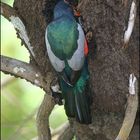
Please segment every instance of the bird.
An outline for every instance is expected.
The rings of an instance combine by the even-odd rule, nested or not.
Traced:
[[[72,7],[72,5],[77,5],[77,1],[75,4],[75,1],[71,0],[57,0],[57,2],[54,8],[53,15],[53,20],[47,25],[45,33],[45,38],[47,54],[51,64],[56,72],[57,73],[58,81],[63,99],[64,99],[64,105],[65,111],[67,116],[71,118],[75,118],[79,123],[84,124],[90,124],[91,122],[91,115],[90,106],[92,102],[90,94],[87,92],[89,79],[88,61],[87,57],[88,53],[88,47],[84,32],[80,24],[76,21]]]

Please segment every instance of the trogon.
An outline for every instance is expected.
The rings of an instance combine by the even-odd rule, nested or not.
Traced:
[[[76,21],[72,6],[74,6],[78,4],[73,1],[69,0],[56,0],[58,1],[54,9],[53,14],[53,19],[49,24],[46,29],[45,38],[46,46],[49,59],[58,76],[59,85],[62,92],[62,96],[65,102],[64,101],[64,106],[66,113],[67,117],[75,117],[77,121],[83,124],[87,124],[91,123],[91,111],[90,113],[91,98],[88,93],[87,90],[89,77],[88,64],[87,58],[88,50],[87,42],[82,28],[80,24]]]

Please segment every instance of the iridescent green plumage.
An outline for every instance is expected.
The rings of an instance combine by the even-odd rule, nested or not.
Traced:
[[[54,10],[54,19],[48,26],[46,32],[46,44],[49,58],[51,62],[51,63],[57,72],[58,74],[59,83],[62,93],[62,95],[65,101],[65,104],[64,104],[67,116],[70,117],[74,117],[81,123],[87,124],[91,123],[91,117],[90,110],[91,98],[87,92],[88,82],[89,76],[87,59],[84,53],[84,48],[85,38],[84,33],[81,27],[76,21],[72,11],[71,7],[62,0],[60,1],[59,1]]]
[[[54,54],[61,59],[70,59],[77,48],[77,42],[79,33],[78,32],[77,28],[77,24],[75,20],[66,16],[64,16],[60,18],[55,20],[55,22],[53,22],[49,25],[47,30],[48,32],[48,39],[52,47],[51,48]],[[54,38],[57,38],[57,40],[54,40]]]

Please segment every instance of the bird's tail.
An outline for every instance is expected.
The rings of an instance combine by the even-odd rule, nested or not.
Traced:
[[[64,106],[66,113],[67,116],[70,117],[75,117],[75,107],[74,96],[72,92],[67,92],[66,97],[64,94],[64,98],[65,102]]]
[[[72,88],[73,87],[69,87],[65,82],[63,82],[62,91],[64,100],[65,104],[64,102],[64,106],[66,113],[66,115],[69,117],[76,117],[77,121],[83,124],[90,124],[91,122],[91,116],[90,109],[91,101],[91,97],[88,97],[90,96],[86,93],[86,89],[85,86],[81,81],[81,79],[76,85],[76,86]]]
[[[76,117],[77,121],[83,124],[90,124],[91,122],[91,117],[90,106],[92,102],[92,98],[89,93],[88,83],[89,75],[87,67],[85,67],[82,72],[80,77],[77,82],[73,87],[69,86],[62,78],[60,81],[60,85],[62,92],[63,97],[65,102],[64,105],[67,117]]]
[[[68,85],[62,78],[60,81],[60,86],[62,91],[62,95],[64,100],[64,106],[66,114],[68,117],[75,117],[75,103],[74,98],[75,100],[73,92],[73,88]]]
[[[91,93],[89,89],[89,77],[88,64],[86,60],[80,77],[76,84],[74,89],[75,105],[75,114],[76,118],[80,123],[85,124],[90,124],[92,122],[91,111],[90,107],[92,103],[92,97]]]
[[[91,115],[90,106],[92,102],[92,98],[89,96],[89,92],[88,94],[85,86],[89,86],[88,85],[84,85],[85,83],[85,81],[81,81],[84,79],[81,78],[78,82],[75,88],[74,95],[75,93],[75,114],[77,121],[83,124],[90,124],[91,122]]]

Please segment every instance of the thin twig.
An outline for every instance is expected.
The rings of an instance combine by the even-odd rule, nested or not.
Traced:
[[[47,89],[46,84],[47,84],[43,79],[43,77],[37,68],[37,67],[22,61],[11,58],[5,56],[1,56],[1,71],[2,71],[7,74],[7,73],[13,75],[13,76],[22,78],[28,81],[37,86],[43,88],[46,92],[46,87]]]

